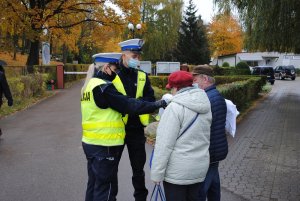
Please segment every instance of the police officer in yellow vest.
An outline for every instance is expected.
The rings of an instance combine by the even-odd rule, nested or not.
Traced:
[[[138,69],[141,52],[143,44],[143,40],[139,39],[132,39],[119,43],[122,51],[122,56],[120,66],[120,70],[113,82],[118,91],[127,96],[134,98],[152,102],[155,101],[154,92],[152,88],[148,77],[145,72]],[[148,191],[145,186],[145,178],[144,167],[146,160],[145,143],[144,128],[149,122],[149,115],[134,115],[130,114],[125,116],[126,128],[125,126],[126,132],[125,143],[127,147],[133,173],[132,179],[132,183],[134,188],[134,193],[135,201],[146,201]]]
[[[121,53],[103,53],[94,55],[95,64],[90,65],[85,83],[82,89],[81,96],[82,127],[83,131],[82,141],[83,149],[87,159],[88,181],[85,201],[115,201],[118,189],[117,175],[119,162],[124,144],[125,134],[125,124],[121,114],[137,115],[152,112],[160,107],[166,107],[165,101],[149,102],[139,100],[125,96],[117,91],[111,81],[116,77],[115,71],[121,57]]]

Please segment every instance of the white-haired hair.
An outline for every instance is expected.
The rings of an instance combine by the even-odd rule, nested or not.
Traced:
[[[101,70],[106,63],[99,63],[95,64],[91,64],[88,69],[86,78],[83,86],[81,90],[81,95],[82,95],[87,86],[88,82],[89,84],[90,79],[94,77],[95,73]]]

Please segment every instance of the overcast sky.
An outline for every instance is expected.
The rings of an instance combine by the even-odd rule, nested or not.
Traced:
[[[216,9],[215,9],[213,4],[213,0],[193,0],[194,5],[195,4],[198,11],[198,15],[200,14],[202,18],[202,19],[206,24],[210,22]],[[188,6],[189,0],[184,0],[185,4],[185,9]]]

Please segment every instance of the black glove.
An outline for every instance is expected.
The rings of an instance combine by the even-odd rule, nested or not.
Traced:
[[[167,104],[165,100],[160,100],[156,101],[156,103],[159,108],[163,107],[161,108],[166,108],[167,106]]]
[[[11,99],[9,100],[8,101],[8,106],[10,106],[10,108],[13,104],[13,100]]]

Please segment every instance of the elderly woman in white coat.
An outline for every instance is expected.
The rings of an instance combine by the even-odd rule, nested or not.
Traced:
[[[167,201],[199,201],[199,193],[207,172],[209,165],[209,153],[210,129],[212,117],[209,99],[204,91],[196,87],[192,86],[193,80],[191,73],[183,71],[178,71],[173,73],[169,76],[167,88],[169,88],[174,96],[161,118],[158,127],[151,171],[151,178],[156,184],[163,181]]]

